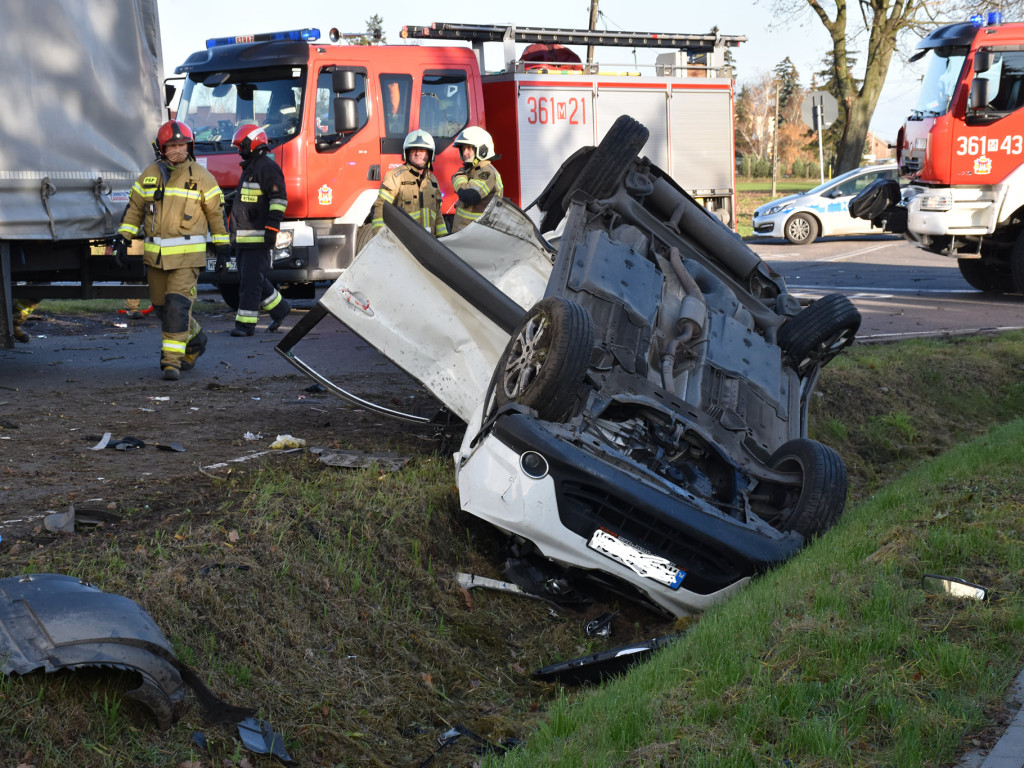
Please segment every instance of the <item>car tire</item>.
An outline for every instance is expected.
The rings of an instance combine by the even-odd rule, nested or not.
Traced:
[[[984,292],[998,292],[1004,277],[982,259],[958,259],[957,264],[963,278],[971,287]],[[1015,275],[1014,280],[1015,286],[1017,282]]]
[[[542,420],[557,421],[566,416],[583,384],[594,341],[593,325],[588,312],[583,306],[561,297],[547,297],[533,306],[517,327],[499,360],[495,374],[495,399],[498,406],[514,402],[534,409]]]
[[[222,299],[229,307],[233,311],[237,311],[239,305],[240,287],[238,283],[219,283],[217,287]]]
[[[621,115],[612,125],[562,199],[562,210],[567,210],[572,195],[579,189],[598,199],[602,199],[612,196],[621,184],[629,168],[649,138],[649,130],[642,124],[627,115]]]
[[[780,328],[778,334],[778,343],[784,354],[784,362],[795,370],[800,377],[807,377],[816,366],[822,367],[853,342],[861,321],[860,313],[849,299],[841,294],[827,294],[809,305],[796,315],[788,319]]]
[[[799,213],[790,217],[786,222],[784,228],[784,233],[786,240],[795,245],[808,245],[815,241],[819,233],[819,226],[817,220],[811,215],[804,213]]]
[[[796,531],[807,540],[819,535],[832,526],[843,512],[847,493],[847,474],[845,465],[838,453],[829,447],[808,438],[797,438],[786,443],[773,453],[767,464],[773,469],[785,472],[799,472],[801,479],[799,487],[773,484],[768,494],[774,514],[765,514],[766,521],[782,532]]]

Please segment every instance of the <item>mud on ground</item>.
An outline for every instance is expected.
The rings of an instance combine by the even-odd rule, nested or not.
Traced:
[[[38,529],[46,512],[66,510],[70,503],[88,506],[146,506],[148,496],[174,494],[174,489],[197,481],[203,473],[223,474],[247,462],[273,460],[281,452],[270,447],[278,436],[290,435],[305,441],[306,447],[342,448],[363,451],[435,451],[438,446],[433,429],[412,427],[371,413],[324,391],[272,352],[281,335],[260,334],[256,339],[229,339],[230,317],[225,313],[200,318],[211,337],[209,352],[177,382],[161,381],[156,364],[158,333],[156,320],[127,321],[116,315],[63,315],[39,312],[24,326],[34,339],[14,350],[0,350],[0,535],[8,541]],[[375,398],[392,408],[430,400],[420,386],[399,371],[349,374],[345,383],[362,396]],[[124,451],[111,447],[131,436],[148,445]],[[108,448],[94,450],[108,432]],[[238,352],[243,343],[254,351]]]

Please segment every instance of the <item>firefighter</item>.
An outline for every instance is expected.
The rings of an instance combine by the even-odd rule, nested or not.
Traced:
[[[271,319],[268,332],[276,331],[290,311],[290,306],[267,276],[272,260],[272,254],[287,205],[286,185],[282,170],[268,154],[269,148],[267,133],[254,123],[239,127],[231,143],[240,151],[242,172],[234,199],[231,205],[230,228],[240,276],[239,303],[231,336],[240,337],[254,335],[260,310],[268,312]]]
[[[430,170],[435,148],[433,138],[425,130],[414,130],[403,141],[403,155],[405,163],[388,172],[382,181],[378,197],[373,207],[372,227],[375,234],[383,225],[383,204],[391,203],[405,211],[422,226],[437,237],[448,235],[446,224],[441,213],[441,193],[437,179]]]
[[[194,160],[194,134],[185,123],[171,119],[159,128],[154,146],[158,159],[143,171],[131,188],[128,207],[115,238],[114,255],[116,263],[123,268],[129,241],[134,238],[144,238],[144,257],[151,302],[162,322],[162,339],[160,365],[164,380],[179,380],[181,370],[189,370],[205,349],[207,336],[191,313],[197,293],[197,277],[206,263],[207,233],[211,235],[218,271],[226,267],[229,251],[229,236],[224,221],[222,192],[212,174]]]
[[[30,343],[30,336],[21,326],[29,319],[41,300],[33,298],[31,299],[15,299],[13,303],[13,310],[12,314],[13,324],[13,335],[16,341],[20,343]]]
[[[490,161],[494,158],[494,145],[490,134],[479,126],[468,126],[456,137],[453,143],[459,152],[464,166],[452,176],[452,186],[458,198],[456,206],[452,231],[457,232],[479,217],[493,197],[503,197],[503,187],[500,174]]]

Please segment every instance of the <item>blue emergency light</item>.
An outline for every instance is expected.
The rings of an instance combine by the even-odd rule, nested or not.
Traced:
[[[230,45],[242,43],[263,42],[287,40],[297,41],[314,42],[320,38],[320,30],[314,27],[304,29],[229,37],[207,39],[206,44],[207,49],[224,45]]]
[[[978,28],[985,26],[993,26],[1003,24],[1003,15],[1001,11],[990,11],[987,15],[977,14],[973,15],[969,18],[969,22],[974,26]]]

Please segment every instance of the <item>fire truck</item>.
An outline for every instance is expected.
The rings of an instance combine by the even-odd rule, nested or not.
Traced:
[[[383,175],[402,163],[403,138],[415,128],[428,130],[436,144],[434,171],[442,185],[444,214],[452,214],[456,200],[449,180],[462,163],[451,142],[466,125],[486,126],[494,138],[505,195],[523,208],[536,199],[564,160],[580,147],[596,145],[619,115],[628,113],[645,124],[652,134],[646,148],[651,160],[730,226],[734,220],[733,81],[725,70],[725,50],[746,40],[743,36],[658,34],[435,23],[427,27],[404,27],[401,35],[408,40],[455,41],[459,44],[349,45],[337,30],[330,30],[330,44],[321,42],[319,30],[309,29],[211,40],[176,69],[183,80],[176,116],[194,129],[196,158],[212,172],[225,192],[235,189],[240,174],[239,157],[230,142],[237,127],[250,122],[263,126],[287,181],[288,207],[269,276],[292,296],[312,296],[316,281],[336,279],[371,235],[370,214]],[[652,75],[611,72],[579,60],[565,45],[664,49]],[[237,305],[238,273],[231,268],[220,276],[206,274],[229,304]],[[484,73],[484,43],[501,43],[506,64],[500,72]],[[528,44],[521,58],[516,56],[516,43]]]
[[[868,188],[850,203],[851,215],[871,219],[888,231],[901,233],[927,251],[955,258],[966,282],[979,290],[1024,293],[1024,108],[1024,23],[1003,23],[999,12],[937,29],[919,43],[913,60],[931,56],[916,107],[898,133],[897,156],[901,174],[910,180],[901,193],[895,181]]]

